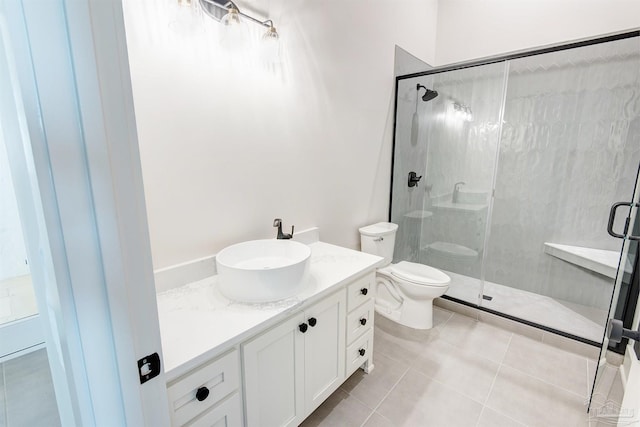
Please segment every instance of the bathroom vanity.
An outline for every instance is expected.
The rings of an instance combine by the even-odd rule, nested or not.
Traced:
[[[199,281],[174,288],[158,294],[159,319],[172,425],[207,426],[297,426],[343,383],[360,366],[367,371],[374,369],[372,360],[374,308],[373,301],[375,270],[382,258],[321,242],[309,244],[312,252],[307,282],[299,294],[287,299],[269,303],[246,304],[230,301],[219,292],[215,275]]]

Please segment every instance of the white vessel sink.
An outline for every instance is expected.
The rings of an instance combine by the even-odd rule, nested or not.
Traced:
[[[233,300],[253,303],[275,301],[295,295],[302,288],[308,268],[311,250],[308,246],[298,242],[287,240],[270,239],[249,241],[227,247],[219,252],[216,256],[216,261],[220,290],[224,296]]]

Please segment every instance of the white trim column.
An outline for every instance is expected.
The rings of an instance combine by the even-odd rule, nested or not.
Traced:
[[[34,171],[34,188],[41,202],[43,240],[36,232],[26,237],[27,244],[49,254],[35,258],[51,264],[50,277],[40,277],[36,290],[43,302],[38,306],[46,311],[46,337],[58,401],[60,379],[64,377],[69,396],[70,416],[62,420],[64,425],[102,425],[161,426],[170,425],[164,373],[140,385],[136,360],[153,353],[162,356],[149,241],[121,3],[116,0],[4,0],[2,12],[8,27],[8,38],[13,52],[24,116],[26,137],[29,141]]]

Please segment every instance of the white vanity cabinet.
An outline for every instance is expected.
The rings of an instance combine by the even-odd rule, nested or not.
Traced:
[[[309,244],[312,249],[308,283],[295,298],[264,304],[232,303],[219,292],[219,278],[215,275],[160,293],[157,299],[172,426],[261,427],[297,426],[319,406],[360,366],[368,373],[372,368],[375,269],[383,258],[317,241]]]
[[[240,388],[240,372],[238,349],[234,348],[224,354],[201,366],[189,373],[168,384],[167,388],[173,426],[208,426],[231,427],[242,425],[242,404]]]
[[[345,379],[346,292],[344,288],[304,310],[295,314],[280,324],[242,345],[243,354],[246,425],[267,427],[284,426],[297,426],[331,394],[340,386]]]
[[[346,326],[346,339],[347,343],[346,354],[346,378],[352,374],[360,367],[364,365],[365,372],[369,373],[373,368],[372,356],[373,350],[374,299],[373,294],[375,287],[375,273],[371,273],[364,276],[347,286],[348,304],[347,308],[348,312]]]

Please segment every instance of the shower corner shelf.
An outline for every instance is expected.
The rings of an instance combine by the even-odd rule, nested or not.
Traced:
[[[558,244],[545,242],[544,245],[544,252],[550,255],[613,279],[615,280],[620,257],[620,253],[616,251],[588,248],[576,246]]]

